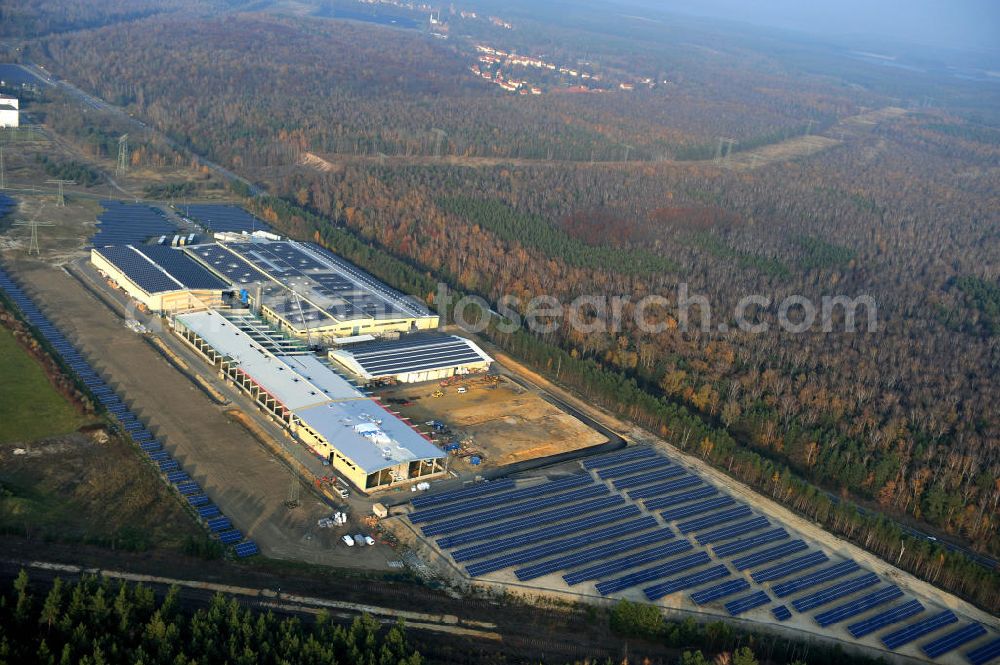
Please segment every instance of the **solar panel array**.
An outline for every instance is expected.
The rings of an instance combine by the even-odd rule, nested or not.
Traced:
[[[221,204],[191,204],[181,209],[182,212],[207,230],[214,232],[246,232],[251,233],[259,230],[270,231],[269,225],[245,210],[236,206]]]
[[[114,200],[102,200],[101,204],[104,210],[97,218],[97,231],[90,241],[94,247],[99,247],[134,244],[139,245],[151,238],[175,234],[178,229],[158,210],[147,205],[134,203],[127,203]]]
[[[129,279],[150,294],[188,289],[207,289],[222,290],[227,288],[228,284],[212,274],[184,253],[167,247],[155,245],[147,246],[118,245],[96,248],[97,253],[117,268]]]
[[[924,605],[851,560],[830,561],[830,556],[774,525],[768,519],[651,448],[635,447],[583,461],[584,473],[522,485],[507,479],[414,498],[410,519],[427,535],[438,535],[437,544],[474,577],[509,569],[517,581],[526,582],[558,573],[567,586],[590,584],[601,596],[641,593],[652,603],[676,593],[687,593],[694,604],[718,607],[734,617],[765,608],[776,621],[788,621],[794,612],[810,613],[817,627],[828,628],[840,625],[857,640],[924,613]],[[926,627],[921,622],[880,638],[891,648],[898,648],[958,620],[941,617]],[[971,624],[921,647],[928,655],[957,648],[979,638],[979,624]],[[995,652],[986,649],[969,656],[974,665],[983,665]],[[773,598],[788,598],[785,604],[774,604]]]
[[[208,507],[209,500],[200,487],[163,448],[162,443],[144,426],[136,415],[93,368],[89,362],[44,314],[4,270],[0,267],[0,290],[6,294],[27,321],[41,336],[66,366],[86,388],[96,400],[119,424],[164,476],[197,512],[207,528],[214,533],[222,522],[214,521],[221,517],[219,509],[213,505]],[[260,551],[252,540],[243,540],[242,534],[234,530],[223,530],[220,534],[220,539],[227,533],[239,533],[234,552],[239,556],[249,556]],[[224,524],[231,526],[227,518]]]
[[[4,217],[12,210],[16,209],[17,205],[16,201],[12,198],[0,192],[0,220]]]
[[[427,333],[416,333],[402,336],[398,340],[370,342],[352,345],[345,350],[358,365],[369,375],[377,377],[419,372],[434,369],[453,367],[482,361],[484,357],[464,339],[458,336]]]

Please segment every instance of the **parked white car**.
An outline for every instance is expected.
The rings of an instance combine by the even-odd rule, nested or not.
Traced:
[[[376,542],[373,537],[369,536],[365,536],[364,538],[366,545],[371,546],[375,546]]]
[[[345,534],[342,538],[343,542],[349,547],[353,547],[355,545],[355,541],[350,534]]]

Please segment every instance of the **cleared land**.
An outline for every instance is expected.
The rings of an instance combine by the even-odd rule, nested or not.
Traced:
[[[442,443],[454,440],[467,442],[464,447],[466,453],[472,452],[481,453],[487,466],[496,467],[590,447],[605,442],[605,437],[579,420],[550,404],[536,394],[525,390],[508,379],[502,378],[496,388],[491,388],[479,377],[472,377],[441,389],[436,383],[403,386],[381,391],[382,399],[417,424],[439,419],[453,431],[442,439]],[[464,467],[469,464],[461,459],[452,462]],[[444,396],[432,397],[437,390],[444,390]],[[463,394],[456,391],[460,386],[468,390]]]
[[[41,367],[17,342],[10,330],[0,327],[0,377],[6,377],[0,384],[0,444],[12,442],[29,442],[45,437],[70,433],[94,421],[82,415],[53,388]]]

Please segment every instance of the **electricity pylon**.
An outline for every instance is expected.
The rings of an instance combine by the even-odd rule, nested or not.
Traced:
[[[117,177],[123,177],[126,175],[128,168],[128,161],[129,157],[128,152],[128,134],[126,133],[119,138],[118,143],[118,155],[115,173]]]
[[[63,189],[64,185],[70,185],[75,184],[75,181],[70,180],[52,179],[44,181],[48,184],[58,184],[57,207],[65,207],[65,202],[64,191]]]

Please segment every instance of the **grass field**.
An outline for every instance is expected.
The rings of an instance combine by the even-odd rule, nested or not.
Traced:
[[[29,442],[45,437],[69,433],[92,421],[81,415],[54,389],[38,363],[19,345],[10,331],[0,327],[0,412],[0,443],[19,441]]]

